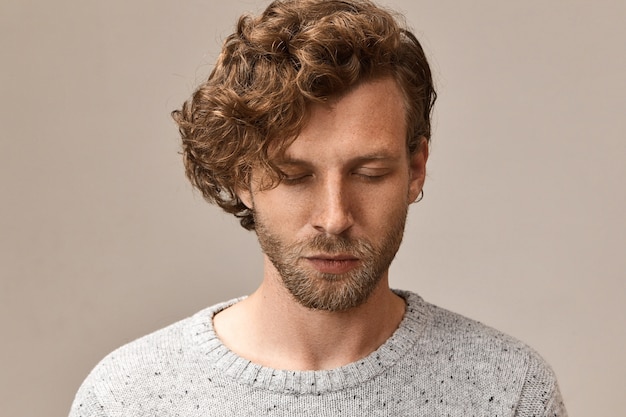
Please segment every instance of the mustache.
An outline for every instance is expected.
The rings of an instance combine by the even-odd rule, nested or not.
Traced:
[[[359,239],[353,239],[343,236],[336,236],[318,235],[305,241],[300,241],[296,245],[300,250],[301,254],[306,251],[318,251],[330,254],[342,254],[349,253],[361,257],[371,255],[374,251],[372,245],[367,241]]]

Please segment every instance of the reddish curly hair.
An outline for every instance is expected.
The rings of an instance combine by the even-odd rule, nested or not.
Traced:
[[[308,105],[342,95],[359,83],[380,76],[392,76],[400,87],[405,99],[407,126],[407,146],[410,153],[416,152],[422,139],[431,140],[430,116],[436,96],[429,66],[422,48],[415,36],[390,12],[367,0],[281,0],[272,2],[259,17],[244,15],[238,21],[236,32],[227,37],[214,68],[209,77],[180,109],[171,113],[181,133],[186,174],[194,186],[201,191],[205,199],[239,218],[242,226],[250,231],[255,228],[253,214],[237,196],[237,190],[247,189],[252,166],[267,169],[273,187],[281,181],[281,174],[272,161],[284,151],[297,136],[306,122]]]

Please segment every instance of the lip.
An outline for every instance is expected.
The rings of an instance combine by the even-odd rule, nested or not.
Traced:
[[[312,265],[314,269],[321,273],[332,274],[344,274],[355,268],[359,265],[360,261],[359,259],[351,255],[337,255],[319,254],[305,257],[306,261]]]

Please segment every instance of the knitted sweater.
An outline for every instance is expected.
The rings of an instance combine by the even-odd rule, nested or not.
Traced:
[[[236,355],[220,342],[212,328],[212,316],[238,300],[233,300],[213,306],[177,323],[135,341],[111,353],[96,366],[78,390],[69,417],[170,416],[255,416],[316,416],[566,416],[554,373],[538,354],[520,342],[493,329],[425,302],[417,294],[397,291],[407,302],[406,313],[397,330],[383,345],[363,359],[332,370],[314,371],[275,370],[255,364]]]

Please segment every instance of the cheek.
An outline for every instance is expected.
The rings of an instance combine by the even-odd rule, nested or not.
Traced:
[[[254,198],[255,211],[261,218],[265,225],[277,231],[293,229],[305,221],[310,205],[303,196],[296,196],[285,193],[277,189],[265,192],[257,193]]]
[[[366,200],[362,201],[359,205],[358,218],[363,226],[376,229],[381,229],[378,231],[384,231],[388,224],[392,223],[400,216],[405,215],[409,202],[408,200],[410,192],[408,183],[405,181],[394,187],[390,187],[385,189],[381,189],[373,195],[368,195]]]

